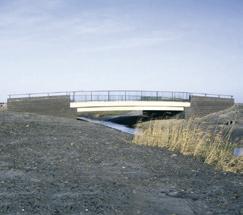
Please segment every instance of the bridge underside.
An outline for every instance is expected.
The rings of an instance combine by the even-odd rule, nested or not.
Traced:
[[[165,101],[119,101],[115,102],[111,101],[107,101],[105,102],[72,102],[70,105],[71,108],[76,108],[78,113],[79,112],[90,112],[121,111],[148,111],[146,112],[157,111],[155,112],[164,111],[182,112],[184,111],[186,107],[190,107],[190,102],[181,102],[175,101],[171,102]]]
[[[183,111],[156,111],[152,110],[154,111],[143,111],[142,114],[144,116],[148,116],[150,118],[155,118],[159,117],[161,119],[166,119],[174,117],[181,118],[185,118],[185,112]]]

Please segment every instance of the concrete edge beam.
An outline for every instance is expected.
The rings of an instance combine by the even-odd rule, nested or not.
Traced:
[[[81,108],[77,108],[77,112],[99,112],[116,111],[184,111],[184,107],[172,107],[168,106],[160,107],[155,107],[151,106],[151,107],[146,106],[146,107],[141,106],[137,107],[127,107],[121,106],[123,107],[99,107]]]
[[[96,101],[92,102],[71,102],[70,105],[71,108],[84,108],[103,107],[189,107],[191,106],[190,102],[180,102],[174,101],[170,102],[166,101],[114,101],[116,102],[112,101],[99,102]]]

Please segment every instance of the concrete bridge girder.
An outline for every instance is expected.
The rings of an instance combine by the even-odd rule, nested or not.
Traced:
[[[103,102],[97,102],[93,101],[95,102],[74,102],[70,103],[70,107],[73,108],[77,108],[77,112],[97,112],[102,111],[100,112],[107,111],[184,111],[186,107],[190,107],[190,102],[181,102],[175,101],[171,102],[167,101],[119,101],[115,102],[111,101]]]

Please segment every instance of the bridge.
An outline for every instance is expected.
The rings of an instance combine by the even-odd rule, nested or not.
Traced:
[[[83,112],[118,111],[184,111],[184,107],[190,107],[189,94],[185,92],[177,92],[155,91],[120,91],[94,91],[76,92],[73,96],[73,100],[70,104],[70,108],[77,108],[77,112]]]
[[[9,95],[8,102],[8,109],[15,111],[21,111],[43,113],[53,113],[54,115],[59,112],[66,113],[76,113],[76,114],[88,112],[119,111],[161,111],[184,112],[190,115],[194,114],[199,115],[205,115],[209,113],[218,111],[229,107],[234,104],[234,98],[230,95],[224,95],[200,93],[181,92],[169,91],[149,91],[127,90],[112,90],[104,91],[99,90],[97,91],[78,91],[56,92],[21,94],[15,94]]]

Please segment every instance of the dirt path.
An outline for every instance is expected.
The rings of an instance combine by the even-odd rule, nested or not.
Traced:
[[[0,214],[32,214],[54,215],[63,214],[67,215],[94,214],[140,214],[181,215],[202,214],[239,215],[243,214],[243,176],[217,172],[212,168],[192,158],[174,154],[164,150],[130,144],[131,136],[119,132],[102,126],[70,119],[24,114],[1,112],[0,117]]]

